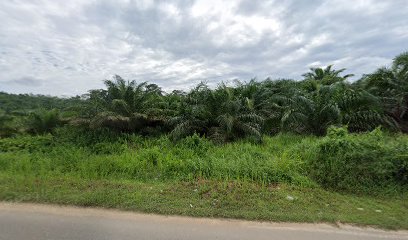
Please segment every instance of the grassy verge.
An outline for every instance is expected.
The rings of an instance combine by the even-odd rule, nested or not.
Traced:
[[[18,175],[0,172],[0,200],[7,201],[48,203],[123,209],[150,213],[171,214],[205,217],[239,218],[252,220],[310,222],[349,223],[359,225],[369,225],[389,229],[408,229],[408,207],[407,194],[390,197],[380,197],[360,196],[330,192],[318,187],[303,187],[286,184],[262,185],[253,182],[235,181],[196,180],[184,182],[178,181],[107,180],[99,179],[87,180],[72,176],[48,176]],[[293,201],[287,198],[294,197]]]
[[[339,222],[374,226],[391,229],[408,229],[408,136],[386,134],[378,130],[363,134],[349,134],[343,129],[335,129],[325,138],[284,134],[265,138],[262,144],[255,144],[244,140],[223,145],[216,145],[204,138],[193,136],[174,143],[164,136],[157,138],[145,138],[135,135],[112,136],[100,134],[94,139],[91,135],[76,134],[68,136],[69,130],[63,134],[37,136],[22,136],[0,139],[0,200],[63,204],[125,209],[146,212],[195,216],[237,218],[253,220],[305,222]]]

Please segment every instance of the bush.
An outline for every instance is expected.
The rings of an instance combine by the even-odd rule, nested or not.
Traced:
[[[213,147],[213,143],[205,138],[206,137],[201,137],[197,134],[196,133],[191,136],[189,136],[179,141],[176,146],[180,147],[194,150],[195,153],[201,156],[206,154],[206,153],[210,147]]]
[[[126,145],[120,142],[116,142],[112,143],[108,142],[100,142],[91,146],[90,150],[91,148],[92,153],[97,154],[117,154],[121,153],[126,150]]]
[[[57,109],[54,109],[49,111],[45,110],[41,110],[33,112],[31,112],[26,120],[27,130],[27,132],[35,134],[39,134],[52,133],[55,128],[64,124]]]
[[[126,138],[127,134],[121,134],[117,132],[104,128],[91,130],[84,128],[72,126],[66,126],[62,127],[56,128],[53,134],[60,145],[61,144],[71,143],[81,147],[91,147],[96,144],[102,142],[107,143],[111,143],[121,141]]]
[[[51,149],[49,148],[53,146],[53,136],[49,134],[48,135],[36,136],[20,136],[13,138],[8,138],[0,139],[0,152],[13,152],[24,151],[28,152],[43,151],[48,151]]]
[[[369,192],[378,189],[401,187],[404,188],[408,186],[408,137],[403,135],[389,136],[378,129],[369,133],[361,134],[348,134],[344,128],[333,128],[328,130],[328,135],[319,142],[316,149],[317,153],[315,158],[310,159],[310,173],[311,177],[324,186],[335,189],[356,192]]]
[[[345,128],[330,128],[326,137],[322,138],[288,134],[279,134],[273,137],[265,137],[263,144],[254,144],[245,140],[221,145],[217,145],[210,141],[197,135],[190,136],[175,143],[165,136],[158,138],[147,138],[136,135],[119,135],[107,133],[103,134],[79,132],[70,132],[68,128],[58,130],[55,136],[48,135],[40,136],[22,136],[0,140],[0,171],[10,171],[18,173],[46,175],[51,174],[66,174],[89,178],[103,178],[173,180],[209,179],[222,180],[247,180],[263,184],[284,183],[306,186],[315,186],[315,181],[328,188],[353,192],[369,192],[373,190],[407,189],[408,183],[408,135],[388,135],[378,129],[370,133],[360,134],[349,134]]]

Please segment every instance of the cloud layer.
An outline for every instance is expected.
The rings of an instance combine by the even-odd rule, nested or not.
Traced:
[[[125,78],[157,83],[167,90],[178,89],[188,89],[202,80],[214,84],[236,78],[247,80],[253,77],[263,79],[269,76],[273,78],[298,78],[311,67],[334,64],[336,68],[346,68],[358,77],[390,62],[395,55],[408,50],[408,5],[405,0],[382,1],[378,0],[328,0],[302,1],[288,0],[284,1],[246,0],[200,0],[192,1],[182,0],[164,1],[142,0],[75,0],[65,1],[43,0],[6,0],[0,2],[0,79],[0,91],[23,93],[29,92],[56,95],[72,95],[84,93],[88,90],[102,87],[102,80],[117,74]]]

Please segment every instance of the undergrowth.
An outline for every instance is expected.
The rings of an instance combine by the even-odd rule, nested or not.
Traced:
[[[265,137],[262,144],[255,144],[245,140],[221,145],[217,145],[205,138],[194,135],[175,143],[164,136],[156,138],[146,138],[136,135],[113,133],[109,131],[85,134],[80,131],[75,132],[68,128],[62,128],[53,135],[28,136],[0,139],[0,171],[23,175],[50,176],[68,175],[85,179],[174,180],[187,181],[197,179],[228,180],[240,180],[251,181],[265,185],[273,183],[286,183],[300,186],[313,187],[318,185],[335,190],[356,193],[374,194],[381,192],[396,193],[407,190],[408,183],[408,136],[385,133],[378,129],[370,133],[358,134],[349,134],[344,128],[331,128],[327,137],[321,138],[288,134],[281,134],[271,137]]]

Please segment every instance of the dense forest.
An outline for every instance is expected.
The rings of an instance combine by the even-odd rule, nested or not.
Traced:
[[[105,80],[106,89],[91,90],[85,95],[65,99],[56,97],[37,95],[0,93],[0,136],[7,137],[24,133],[36,134],[51,133],[57,126],[68,125],[90,130],[105,128],[117,132],[139,134],[143,136],[156,136],[167,133],[171,139],[176,140],[195,134],[205,137],[219,143],[229,142],[242,138],[247,138],[260,143],[264,135],[272,135],[283,132],[324,136],[329,126],[346,126],[350,132],[360,132],[369,131],[379,126],[393,132],[408,132],[408,52],[396,56],[390,68],[380,68],[371,74],[367,74],[357,81],[351,82],[347,80],[353,74],[344,74],[345,69],[336,70],[331,66],[324,68],[313,68],[303,75],[303,80],[298,81],[287,79],[257,81],[253,79],[248,82],[236,81],[234,85],[221,83],[217,88],[211,89],[204,82],[187,92],[176,90],[170,93],[164,92],[158,85],[145,82],[127,81],[116,75],[112,80]]]

